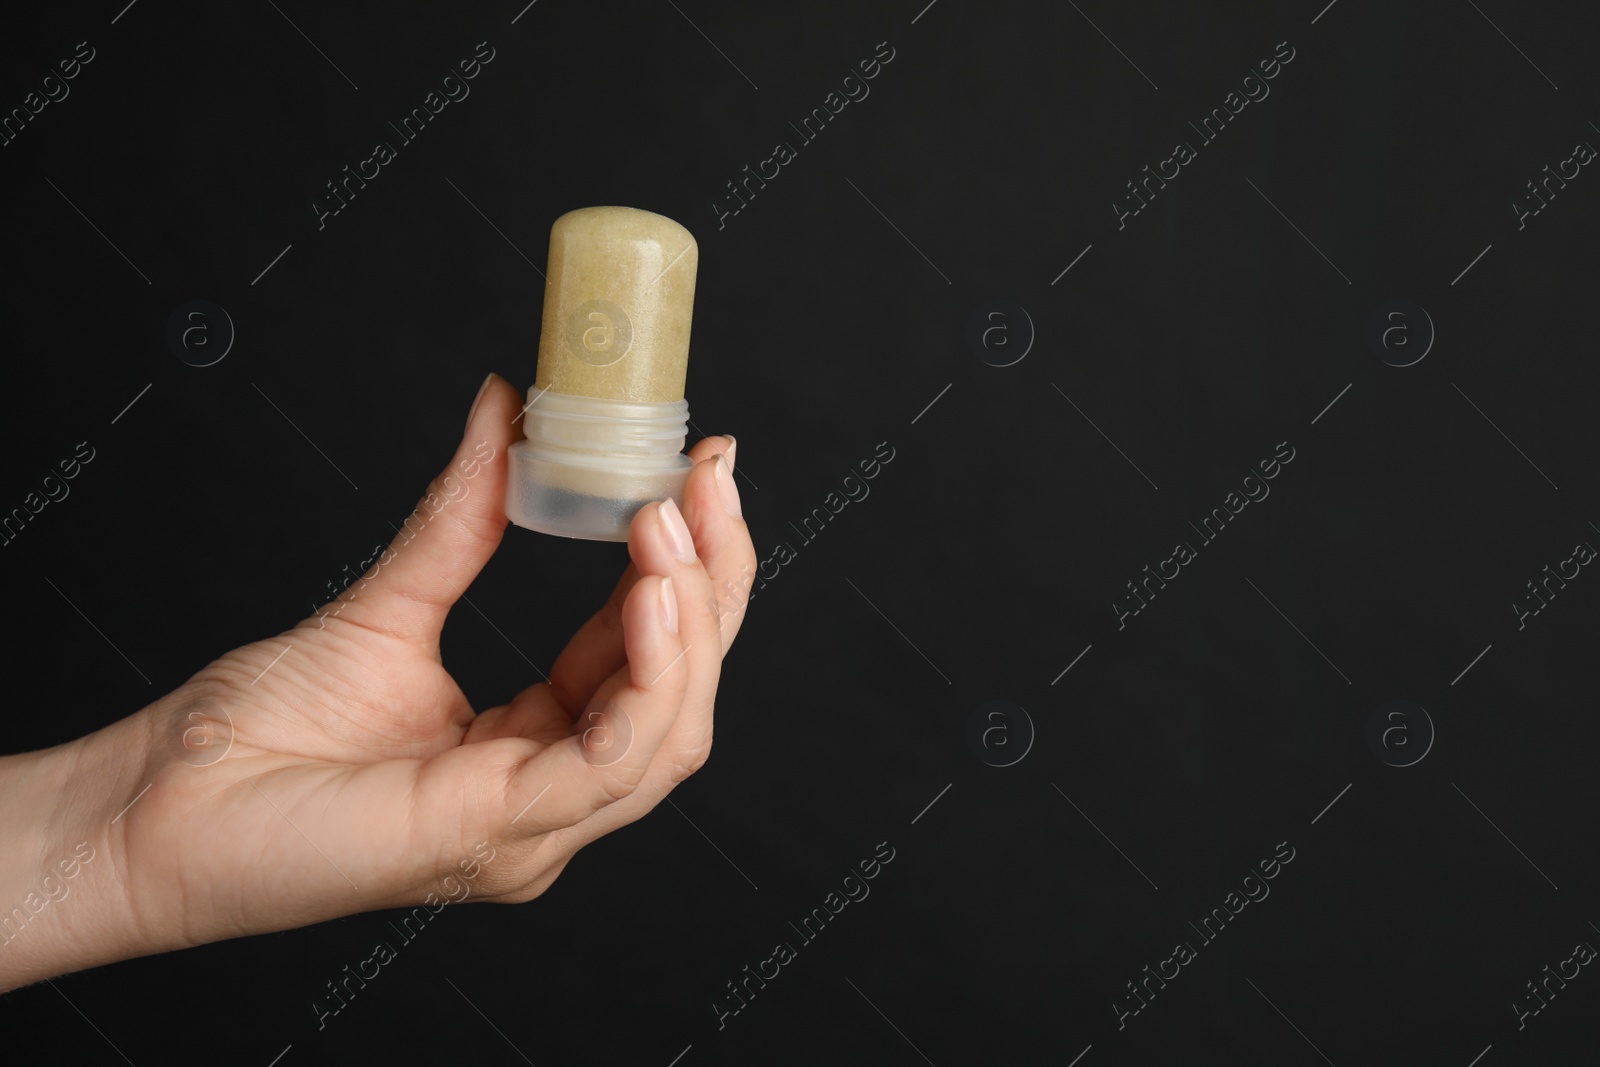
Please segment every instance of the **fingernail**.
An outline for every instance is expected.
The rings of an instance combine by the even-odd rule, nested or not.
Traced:
[[[727,460],[730,468],[735,467],[736,438],[730,434],[723,434],[724,437],[728,443],[723,453]]]
[[[660,606],[662,622],[669,631],[674,633],[678,633],[678,607],[674,588],[670,577],[663,577],[660,587]]]
[[[670,550],[675,558],[682,562],[693,562],[697,558],[692,538],[685,522],[675,502],[669,497],[662,501],[658,509],[658,516]]]
[[[476,395],[468,416],[464,430],[471,425],[477,409],[492,380],[496,377],[496,373],[490,372],[483,381]]]
[[[733,483],[730,464],[720,454],[716,457],[715,476],[718,494],[724,508],[730,515],[741,516],[741,504],[737,488]]]

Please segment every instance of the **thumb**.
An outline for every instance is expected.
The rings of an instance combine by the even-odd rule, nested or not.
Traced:
[[[471,410],[463,437],[450,463],[435,477],[415,508],[398,527],[388,547],[357,583],[319,614],[332,615],[382,633],[431,644],[437,641],[450,608],[476,577],[497,548],[508,522],[504,510],[508,447],[519,438],[520,394],[507,380],[491,373],[482,385]]]

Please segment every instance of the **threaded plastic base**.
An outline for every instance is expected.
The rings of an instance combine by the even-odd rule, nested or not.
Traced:
[[[566,537],[625,542],[633,516],[648,502],[670,498],[681,506],[684,484],[693,462],[682,452],[688,416],[687,402],[633,403],[541,391],[523,416],[527,439],[510,446],[506,507],[507,519],[524,528]]]

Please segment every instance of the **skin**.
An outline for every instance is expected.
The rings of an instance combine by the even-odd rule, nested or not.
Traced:
[[[448,611],[494,553],[508,524],[503,512],[507,447],[520,437],[521,395],[493,375],[480,392],[456,455],[429,489],[445,496],[444,474],[456,473],[456,496],[331,605],[284,634],[235,649],[150,706],[87,737],[44,751],[0,757],[1,910],[31,900],[21,932],[0,930],[0,991],[103,963],[240,936],[282,930],[369,910],[439,901],[470,885],[468,899],[520,903],[540,896],[582,846],[644,815],[708,759],[721,660],[738,634],[756,559],[732,478],[732,438],[710,437],[696,444],[681,513],[692,542],[689,560],[677,558],[665,519],[676,508],[651,503],[635,516],[628,539],[631,561],[606,603],[577,631],[544,680],[477,714],[441,661],[439,637]],[[459,492],[461,463],[484,454],[483,443],[495,451]],[[94,852],[66,878],[60,866],[84,841]],[[194,743],[201,736],[232,738],[224,759]],[[668,626],[664,598],[676,604],[677,631]]]

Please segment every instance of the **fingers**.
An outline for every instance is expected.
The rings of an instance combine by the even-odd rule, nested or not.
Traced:
[[[449,610],[496,550],[507,524],[504,509],[507,449],[519,433],[513,425],[521,409],[521,398],[516,389],[498,375],[490,375],[479,391],[461,442],[449,465],[433,481],[413,512],[404,519],[389,545],[361,580],[318,614],[323,627],[330,616],[393,635],[435,645]]]
[[[692,478],[686,488],[683,513],[717,598],[722,651],[731,646],[743,622],[745,607],[756,576],[757,559],[747,526],[742,517],[738,483],[733,468],[734,450],[729,438],[730,446],[725,453],[726,466],[714,467],[710,478]]]
[[[597,686],[621,667],[625,662],[620,621],[621,606],[640,573],[638,565],[629,563],[607,602],[580,628],[553,665],[549,677],[553,694],[572,715],[577,715]],[[687,454],[699,467],[705,460],[724,453],[731,441],[723,435],[703,438]],[[719,560],[710,560],[707,566],[728,569],[729,563]],[[736,626],[729,631],[729,641],[736,630]]]
[[[696,554],[693,539],[676,505],[669,500],[645,505],[631,522],[629,546],[639,578],[624,596],[616,619],[621,632],[620,667],[601,682],[572,727],[576,736],[551,747],[519,771],[510,793],[512,803],[533,806],[515,825],[518,832],[558,832],[563,848],[579,846],[605,829],[637,818],[659,801],[662,790],[696,770],[710,751],[713,705],[722,656],[717,601],[708,575]],[[723,461],[715,453],[690,472],[690,492],[698,482],[715,477],[714,465]],[[670,590],[670,609],[657,618],[646,611],[654,590]],[[651,769],[650,785],[636,795]],[[607,808],[602,819],[590,818]]]
[[[640,572],[670,574],[679,595],[681,632],[688,675],[684,708],[664,764],[665,775],[675,783],[702,764],[711,746],[713,706],[725,647],[721,627],[724,612],[706,567],[701,561],[688,524],[671,500],[645,506],[634,519],[629,542],[630,551]],[[692,469],[685,490],[686,501],[719,490],[715,482],[719,465],[726,475],[725,460],[716,454]]]
[[[575,725],[571,735],[515,767],[506,782],[506,834],[520,839],[569,827],[634,793],[680,714],[690,682],[685,653],[682,601],[674,578],[652,574],[636,582],[623,603],[621,617],[627,667],[602,683]]]
[[[710,752],[714,703],[724,649],[735,635],[749,586],[737,577],[754,573],[754,551],[736,505],[719,479],[732,477],[724,454],[731,442],[723,437],[697,443],[684,497],[688,519],[671,501],[649,504],[635,515],[628,538],[631,563],[606,605],[585,624],[552,669],[550,687],[536,686],[504,709],[504,718],[477,743],[442,755],[437,762],[469,760],[466,791],[489,805],[457,805],[488,816],[478,825],[541,864],[560,861],[595,838],[646,813],[676,784],[701,766]],[[507,886],[505,899],[528,899],[555,877],[552,871],[529,885]],[[561,726],[556,701],[573,709],[566,737],[554,737]],[[719,593],[714,573],[733,579]]]

